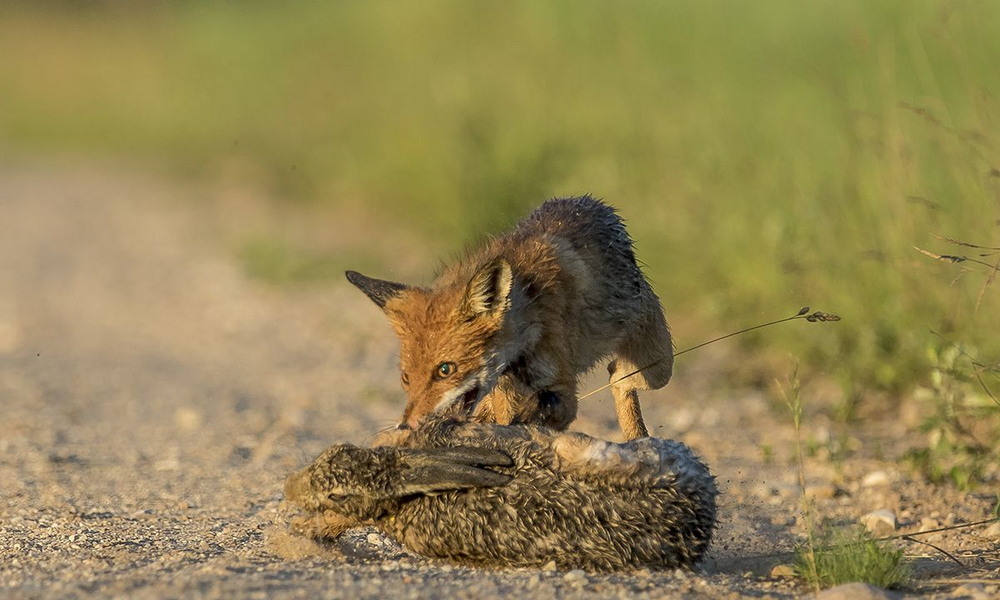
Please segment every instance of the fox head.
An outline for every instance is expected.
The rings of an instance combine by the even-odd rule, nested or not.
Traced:
[[[504,259],[496,258],[479,267],[469,279],[455,273],[440,279],[429,289],[367,277],[351,270],[346,273],[348,280],[364,292],[387,316],[400,341],[401,384],[409,397],[400,426],[417,427],[423,418],[432,413],[451,413],[461,416],[471,416],[482,400],[493,388],[502,372],[525,348],[529,339],[511,325],[523,304],[523,293],[516,284],[510,264]]]

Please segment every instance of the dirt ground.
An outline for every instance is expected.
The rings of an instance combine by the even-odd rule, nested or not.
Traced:
[[[335,441],[363,442],[398,416],[403,403],[395,369],[395,339],[379,313],[358,291],[341,284],[281,290],[245,278],[226,235],[238,229],[241,215],[206,192],[148,177],[95,168],[79,169],[23,166],[0,168],[0,595],[7,597],[497,597],[795,597],[809,592],[800,582],[772,574],[804,531],[791,419],[762,393],[727,389],[713,364],[737,359],[735,346],[718,345],[678,362],[676,379],[667,389],[643,395],[648,422],[657,435],[685,440],[710,463],[722,489],[719,529],[709,558],[698,573],[637,573],[606,576],[533,570],[484,571],[452,566],[411,555],[373,530],[357,530],[334,544],[319,545],[288,534],[280,508],[283,478]],[[844,440],[850,456],[835,461],[824,448],[835,443],[829,422],[807,415],[803,434],[821,445],[805,466],[806,488],[816,499],[815,516],[848,523],[877,508],[895,512],[899,534],[988,519],[997,490],[969,493],[929,486],[896,461],[916,434],[906,415],[861,428]],[[1000,540],[996,529],[981,526],[920,537],[954,556],[911,542],[903,546],[915,565],[916,578],[907,593],[940,597],[990,597],[1000,592]],[[616,428],[609,393],[583,402],[577,428],[614,438]],[[585,391],[603,383],[597,375],[580,386]]]

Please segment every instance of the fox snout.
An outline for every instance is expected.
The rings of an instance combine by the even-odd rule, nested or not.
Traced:
[[[398,427],[416,429],[429,414],[436,414],[450,416],[461,420],[465,420],[472,416],[478,407],[484,396],[484,388],[477,377],[470,377],[442,393],[413,398],[408,402],[404,412],[402,421]]]

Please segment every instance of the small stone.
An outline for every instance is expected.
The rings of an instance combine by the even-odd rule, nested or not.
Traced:
[[[1000,539],[1000,521],[997,521],[988,526],[980,535],[989,539]]]
[[[557,570],[557,566],[554,560],[551,560],[542,567],[542,570],[551,572]]]
[[[770,572],[770,577],[775,578],[791,578],[795,576],[794,568],[790,565],[784,564],[780,564],[773,567]]]
[[[795,517],[791,515],[779,514],[771,517],[770,521],[772,525],[784,527],[789,527],[794,525],[796,521]]]
[[[672,415],[670,425],[674,431],[687,431],[693,426],[697,418],[698,414],[695,410],[680,407],[676,410],[672,411]],[[698,444],[692,443],[690,438],[686,436],[684,442],[690,445],[698,446]]]
[[[578,569],[568,571],[563,577],[564,582],[572,584],[579,584],[587,582],[587,576],[585,571]]]
[[[176,409],[174,417],[176,426],[181,430],[190,432],[199,429],[202,423],[202,417],[200,412],[190,407],[180,407]]]
[[[381,536],[375,533],[369,533],[366,538],[368,543],[374,545],[379,546],[383,545]]]
[[[874,487],[886,486],[890,484],[891,480],[889,473],[883,470],[876,470],[865,475],[861,483],[862,486],[867,488]]]
[[[13,353],[19,346],[23,337],[21,333],[21,329],[16,322],[12,320],[0,319],[0,353]]]
[[[942,527],[942,522],[936,518],[925,517],[920,520],[919,529],[920,532],[926,532],[935,530]],[[943,540],[943,532],[937,532],[921,537],[922,540],[933,543]]]
[[[840,585],[824,590],[815,596],[816,600],[897,600],[903,596],[866,583],[855,582]]]
[[[815,484],[806,486],[804,492],[807,497],[819,500],[833,498],[837,493],[837,488],[831,484]]]
[[[877,536],[882,536],[889,535],[895,531],[896,527],[896,516],[891,510],[881,509],[865,514],[858,520],[868,531]]]
[[[995,596],[987,592],[983,583],[974,582],[961,585],[952,591],[950,595],[951,598],[958,598],[972,600],[989,600],[995,597]]]

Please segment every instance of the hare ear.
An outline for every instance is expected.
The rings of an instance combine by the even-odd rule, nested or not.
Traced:
[[[408,449],[400,451],[403,467],[400,473],[398,494],[402,496],[440,492],[470,488],[503,486],[510,481],[513,477],[484,468],[488,466],[510,466],[514,461],[507,455],[499,451],[472,447],[454,447],[452,448]]]
[[[486,315],[497,317],[503,314],[509,306],[513,279],[512,269],[506,260],[497,258],[480,268],[471,279],[467,287],[461,304],[462,310],[468,317],[475,317]]]
[[[349,281],[367,295],[375,304],[384,309],[387,301],[399,295],[399,294],[410,287],[408,285],[390,281],[371,278],[354,271],[347,271],[346,276]]]

